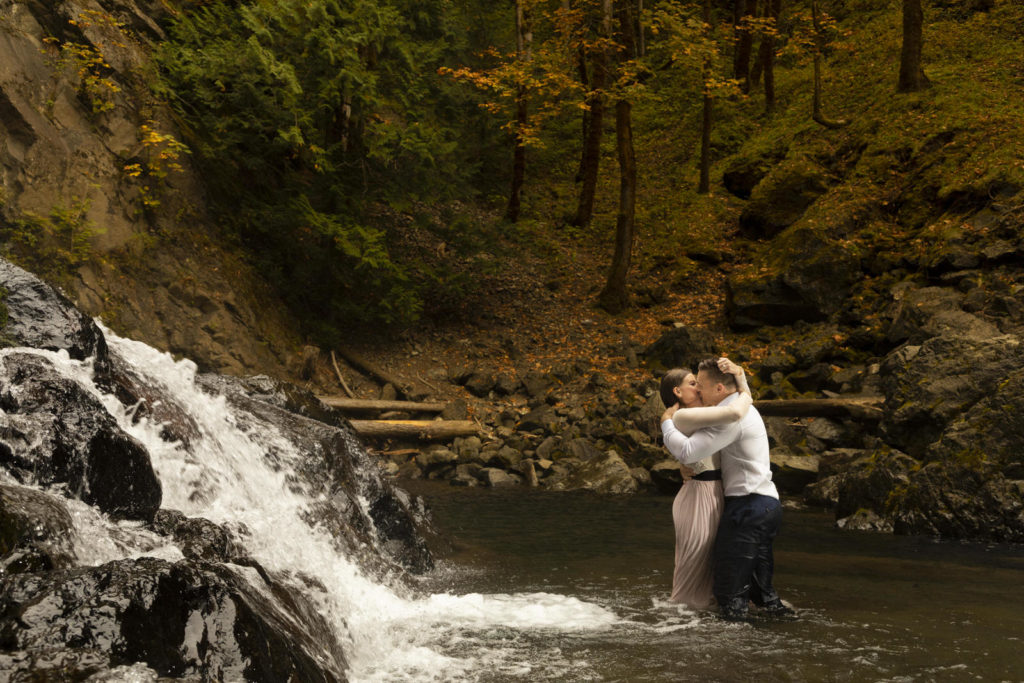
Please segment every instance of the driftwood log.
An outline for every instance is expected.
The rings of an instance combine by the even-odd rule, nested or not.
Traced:
[[[792,400],[755,400],[753,406],[764,416],[779,417],[843,417],[870,420],[879,420],[884,416],[880,406],[884,403],[884,398],[876,397],[861,398],[798,399]]]
[[[431,421],[413,420],[351,420],[350,423],[358,435],[368,438],[401,438],[422,441],[443,441],[460,437],[477,435],[479,427],[475,422],[467,420],[435,420]]]
[[[346,398],[339,396],[318,396],[319,400],[329,406],[347,413],[367,413],[391,411],[439,413],[443,411],[446,404],[439,402],[422,402],[378,400]]]

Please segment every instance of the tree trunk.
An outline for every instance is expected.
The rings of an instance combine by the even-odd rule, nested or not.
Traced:
[[[847,125],[848,121],[827,119],[822,112],[821,62],[825,43],[823,30],[820,23],[818,0],[812,0],[811,6],[813,23],[815,32],[815,42],[813,58],[814,79],[813,86],[813,108],[812,117],[814,121],[825,127],[832,129],[837,129]]]
[[[930,82],[924,73],[921,64],[921,59],[923,43],[923,12],[921,0],[903,0],[902,5],[903,35],[898,86],[898,92],[912,92],[921,90],[930,86]]]
[[[380,412],[393,411],[439,413],[443,411],[446,404],[438,402],[424,402],[396,401],[348,398],[337,396],[320,395],[316,397],[327,406],[338,409],[344,412]]]
[[[599,296],[599,305],[608,312],[615,314],[624,310],[630,305],[626,284],[634,238],[636,179],[636,169],[631,129],[631,104],[625,100],[618,100],[616,104],[616,128],[618,155],[620,170],[620,188],[619,207],[616,225],[615,250],[606,286]]]
[[[521,193],[525,178],[526,151],[524,139],[524,132],[528,122],[527,94],[525,86],[520,86],[516,99],[515,145],[513,157],[512,180],[506,218],[514,223],[519,219],[521,206]],[[529,15],[525,7],[524,0],[517,0],[516,9],[517,60],[529,62],[532,39],[532,35],[529,23]]]
[[[453,420],[449,421],[443,420],[424,421],[412,420],[349,420],[351,426],[358,435],[367,438],[395,438],[410,439],[420,441],[445,441],[460,437],[477,435],[479,431],[477,424],[471,421]]]
[[[712,96],[710,90],[711,63],[709,59],[705,59],[702,76],[703,82],[703,108],[701,136],[700,179],[697,193],[706,194],[710,191],[710,147],[712,116]],[[711,41],[711,0],[705,0],[704,7],[704,19],[706,40]]]
[[[767,17],[771,19],[770,30],[763,35],[760,47],[759,62],[763,71],[765,102],[765,111],[769,113],[773,112],[776,104],[774,71],[775,57],[775,36],[773,32],[778,28],[782,5],[782,0],[765,0],[765,9]]]
[[[598,178],[604,114],[606,106],[606,90],[608,79],[609,58],[607,45],[603,43],[599,48],[593,51],[592,59],[593,69],[591,85],[587,99],[589,110],[589,121],[585,132],[580,171],[582,181],[576,215],[571,223],[578,227],[588,226],[592,218]],[[605,41],[612,36],[612,0],[603,0],[602,7],[601,36]]]
[[[756,0],[736,0],[736,9],[734,17],[735,44],[734,63],[734,78],[738,81],[743,92],[748,93],[750,89],[750,64],[753,42],[753,33],[748,22],[749,18],[754,16],[756,5]]]
[[[631,126],[631,103],[623,98],[616,102],[616,131],[617,149],[620,172],[620,191],[614,254],[606,285],[598,298],[599,305],[607,311],[614,314],[625,310],[629,304],[626,281],[630,265],[634,236],[636,185],[636,165]],[[631,0],[624,0],[620,8],[620,28],[626,58],[633,58],[636,54],[635,29]]]

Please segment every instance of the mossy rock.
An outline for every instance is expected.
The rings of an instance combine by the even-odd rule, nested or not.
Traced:
[[[787,227],[797,222],[808,208],[829,189],[829,179],[826,170],[811,160],[801,157],[779,164],[753,188],[749,203],[740,216],[740,229],[744,235],[757,239],[771,238],[779,234]]]

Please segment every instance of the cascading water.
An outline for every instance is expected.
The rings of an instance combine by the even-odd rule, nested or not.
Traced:
[[[136,413],[140,405],[125,407],[114,394],[104,392],[93,382],[91,362],[70,360],[64,352],[29,351],[46,357],[64,377],[72,379],[100,400],[124,431],[145,445],[163,489],[162,508],[178,510],[191,518],[205,518],[231,531],[258,565],[312,600],[343,650],[345,676],[352,681],[394,680],[478,680],[482,668],[496,675],[529,676],[531,665],[514,645],[504,649],[492,634],[525,629],[570,633],[606,629],[621,621],[614,613],[598,605],[554,593],[498,594],[421,594],[394,576],[373,576],[357,559],[345,555],[324,526],[310,522],[309,511],[324,494],[304,485],[294,474],[304,456],[275,426],[251,414],[243,414],[223,396],[209,394],[197,385],[196,365],[104,331],[111,354],[125,364],[157,397],[141,419]],[[179,547],[137,522],[115,522],[84,502],[68,501],[76,532],[74,547],[79,565],[97,565],[126,558],[157,557],[173,563],[183,557]],[[166,426],[158,420],[160,401],[174,405],[175,412],[188,418],[187,439],[168,440]],[[259,576],[252,568],[228,565],[266,594]],[[366,509],[369,502],[357,497],[356,503]]]

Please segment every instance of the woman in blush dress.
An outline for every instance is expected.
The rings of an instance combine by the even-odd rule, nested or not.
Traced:
[[[675,529],[675,563],[670,601],[696,609],[710,608],[716,604],[712,592],[712,558],[715,538],[724,502],[718,453],[693,465],[691,470],[683,466],[684,482],[673,503],[673,518]],[[675,429],[689,436],[700,428],[724,424],[742,419],[753,403],[743,369],[724,357],[718,363],[721,370],[735,376],[740,397],[728,406],[703,407],[697,389],[696,376],[688,370],[676,368],[666,373],[661,382],[661,398],[667,408],[662,417],[663,434]]]

